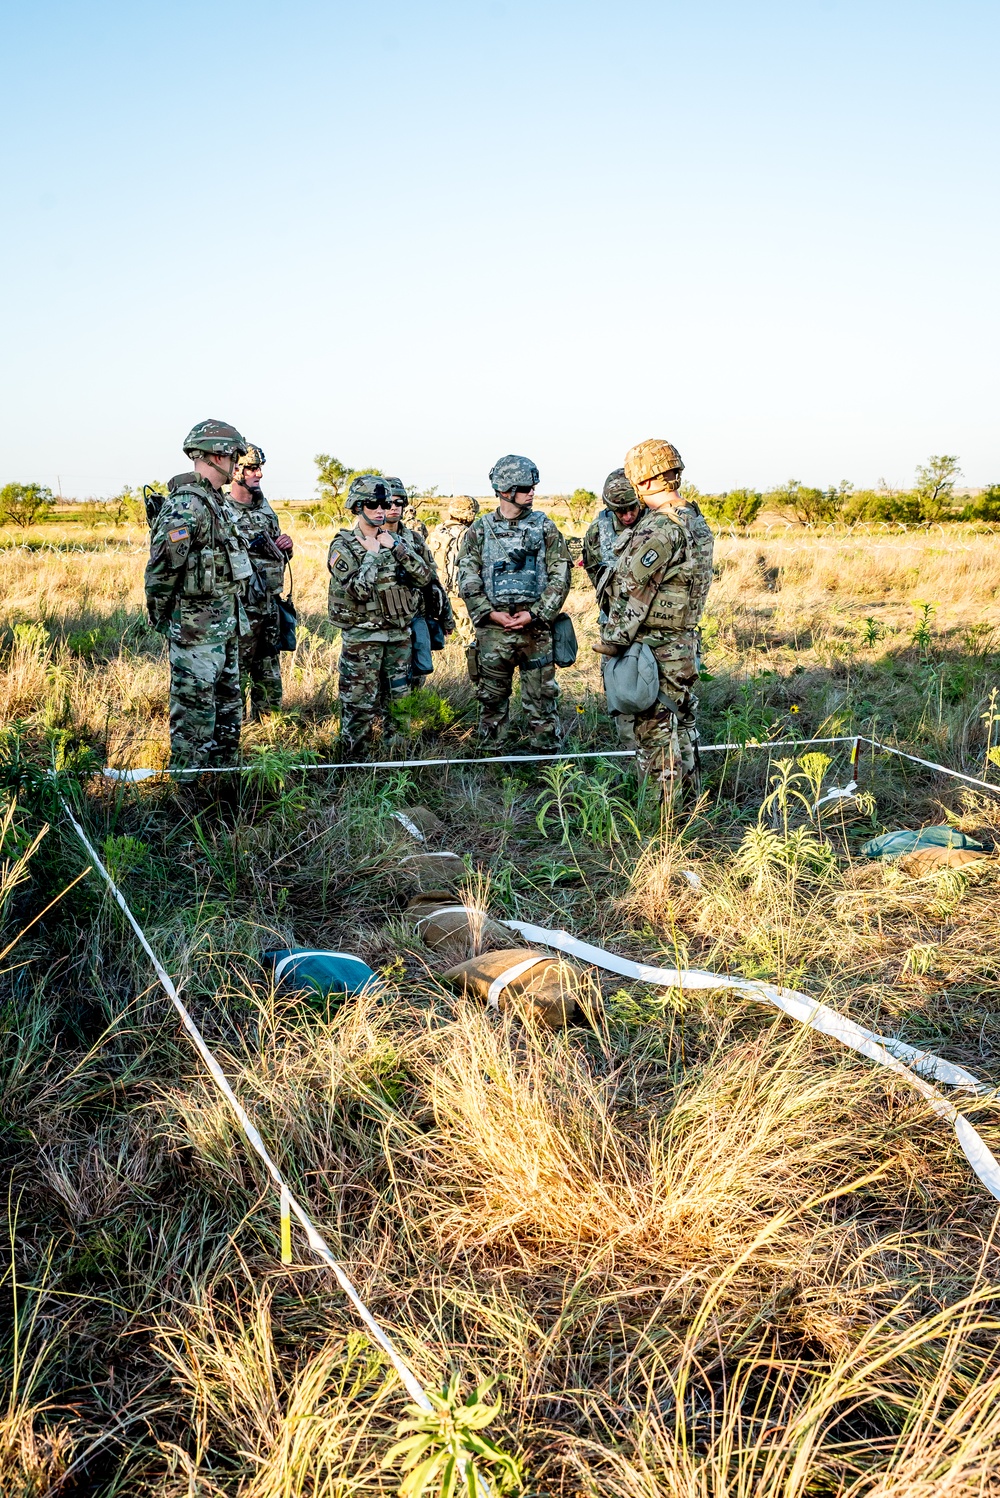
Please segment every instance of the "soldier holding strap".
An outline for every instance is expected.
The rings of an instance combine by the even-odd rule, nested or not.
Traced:
[[[532,748],[544,751],[558,747],[561,738],[552,626],[569,592],[570,559],[565,540],[550,517],[532,510],[539,473],[531,459],[511,454],[499,459],[489,474],[499,505],[493,513],[479,515],[469,527],[461,546],[458,568],[459,590],[476,632],[476,645],[466,652],[480,707],[478,736],[487,742],[506,735],[515,668],[520,670],[522,698]]]
[[[331,543],[327,563],[330,576],[328,612],[331,622],[342,630],[339,682],[342,757],[351,759],[371,743],[376,718],[384,718],[385,709],[410,690],[412,639],[410,626],[421,604],[421,591],[434,577],[433,563],[423,541],[403,526],[391,531],[387,524],[395,511],[385,479],[365,474],[353,480],[348,493],[347,508],[358,517],[353,527],[339,530]]]
[[[604,507],[589,527],[583,539],[581,559],[575,565],[584,567],[596,591],[605,570],[616,563],[615,544],[621,534],[635,525],[645,510],[627,479],[623,467],[609,473],[604,485],[602,497]],[[634,720],[630,714],[612,710],[610,714],[614,720],[619,740],[626,747],[635,747]],[[599,622],[603,623],[606,617],[604,610],[599,609]]]
[[[636,715],[634,728],[639,771],[659,782],[664,801],[671,801],[685,779],[697,775],[696,683],[698,678],[698,626],[712,578],[713,535],[696,504],[682,500],[679,493],[683,463],[678,450],[665,440],[651,439],[631,448],[625,459],[624,473],[646,508],[638,522],[614,542],[615,564],[600,577],[599,601],[607,616],[601,626],[600,654],[620,655],[636,642],[647,644],[656,660],[660,691],[652,707]]]
[[[232,482],[230,496],[239,530],[250,557],[253,574],[247,589],[245,605],[251,631],[239,641],[240,688],[243,700],[249,687],[251,720],[281,708],[283,691],[280,662],[277,601],[284,583],[285,568],[293,553],[293,539],[282,531],[280,521],[261,491],[262,469],[266,460],[263,449],[250,445],[237,463]]]
[[[221,488],[231,479],[238,459],[246,452],[246,441],[232,425],[208,419],[195,426],[184,441],[184,453],[194,462],[194,470],[170,479],[167,496],[151,522],[150,555],[145,571],[145,593],[149,622],[169,640],[171,766],[192,767],[234,763],[238,756],[243,707],[239,682],[238,638],[250,632],[241,597],[253,570],[230,505]]]

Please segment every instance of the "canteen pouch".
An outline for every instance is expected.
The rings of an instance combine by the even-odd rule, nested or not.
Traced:
[[[572,619],[565,613],[559,613],[552,626],[553,640],[553,657],[555,665],[562,668],[571,666],[576,663],[578,652],[578,644]]]
[[[412,645],[411,654],[411,671],[414,676],[426,676],[433,672],[434,668],[431,637],[427,619],[422,615],[417,614],[412,620],[410,625]]]
[[[478,644],[470,644],[465,650],[467,669],[470,681],[475,685],[481,680]]]

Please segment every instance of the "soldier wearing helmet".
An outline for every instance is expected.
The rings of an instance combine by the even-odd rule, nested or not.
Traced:
[[[532,748],[547,750],[557,747],[561,738],[554,656],[553,624],[569,592],[570,558],[565,540],[551,518],[532,509],[539,471],[531,459],[511,454],[499,459],[489,474],[499,505],[492,513],[479,515],[470,525],[461,546],[458,567],[459,590],[476,632],[476,644],[466,652],[479,703],[479,736],[488,742],[506,735],[515,668],[520,671],[522,698]]]
[[[285,568],[293,553],[292,538],[283,532],[277,516],[262,493],[262,472],[266,459],[262,448],[250,445],[237,462],[231,485],[230,496],[239,529],[250,558],[253,572],[244,601],[251,631],[239,640],[240,685],[244,703],[249,689],[251,719],[258,719],[263,713],[281,709],[283,690],[280,663],[277,600],[284,583]]]
[[[455,623],[455,632],[463,648],[468,649],[475,642],[475,630],[459,591],[458,562],[462,542],[470,525],[479,513],[479,502],[471,496],[463,495],[443,500],[444,518],[429,534],[428,544],[434,559],[440,581],[447,592]]]
[[[614,542],[615,566],[601,577],[599,600],[607,616],[601,626],[601,653],[617,656],[637,641],[649,645],[657,662],[660,690],[656,703],[633,720],[639,771],[659,781],[664,800],[672,801],[685,780],[697,777],[696,685],[698,677],[698,626],[712,577],[713,536],[696,503],[684,501],[679,492],[684,464],[677,449],[667,442],[654,438],[631,448],[625,459],[624,474],[647,508],[637,523]]]
[[[366,474],[352,480],[346,506],[357,518],[353,526],[339,530],[330,545],[327,562],[330,579],[328,605],[329,618],[342,632],[339,678],[341,757],[354,758],[370,744],[377,719],[384,729],[391,729],[390,705],[411,690],[412,622],[420,607],[422,591],[434,577],[433,563],[423,539],[398,523],[404,501],[391,494],[388,482],[382,476]]]
[[[595,590],[600,588],[602,575],[609,569],[613,569],[617,559],[614,548],[619,536],[636,524],[644,512],[644,506],[627,479],[623,467],[609,473],[604,485],[602,497],[604,507],[589,527],[583,539],[582,556],[577,565],[584,567]],[[623,713],[612,713],[620,742],[627,747],[635,747],[633,718]],[[603,623],[606,616],[602,608],[599,613],[599,622]]]
[[[171,765],[180,768],[233,763],[238,755],[242,715],[237,640],[250,631],[242,597],[253,570],[231,506],[222,491],[248,447],[238,430],[227,423],[209,420],[195,426],[184,441],[184,453],[193,461],[194,469],[169,480],[167,497],[152,523],[149,560],[145,572],[146,605],[151,624],[169,640]]]
[[[426,541],[428,534],[428,529],[426,525],[420,518],[415,505],[411,500],[407,490],[400,478],[396,477],[387,477],[385,481],[393,498],[400,500],[400,507],[399,520],[411,531]]]

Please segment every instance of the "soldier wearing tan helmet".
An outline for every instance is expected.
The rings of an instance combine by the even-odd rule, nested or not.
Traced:
[[[633,528],[644,513],[645,507],[626,477],[622,467],[607,475],[602,494],[603,507],[583,537],[581,558],[576,565],[584,568],[595,590],[601,590],[603,574],[617,563],[615,546],[622,533]],[[634,722],[632,714],[611,711],[619,739],[625,747],[635,747]],[[601,607],[598,622],[604,623],[606,615]]]
[[[603,578],[599,600],[608,617],[601,625],[601,654],[620,655],[636,642],[650,646],[659,672],[659,695],[653,705],[634,719],[639,771],[659,781],[664,799],[670,801],[685,779],[697,777],[696,686],[698,675],[698,627],[712,577],[713,535],[696,504],[682,500],[679,491],[684,464],[675,446],[661,439],[650,439],[632,448],[625,457],[624,474],[646,508],[638,523],[615,542],[616,563]]]
[[[475,630],[465,605],[458,590],[458,561],[462,542],[469,527],[480,511],[477,499],[467,495],[459,495],[443,501],[444,519],[430,531],[428,543],[436,565],[439,578],[448,595],[454,617],[456,636],[464,649],[475,643]]]

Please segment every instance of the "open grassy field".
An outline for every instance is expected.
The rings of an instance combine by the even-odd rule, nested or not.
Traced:
[[[896,760],[864,758],[864,801],[817,824],[793,801],[760,818],[778,753],[706,757],[706,798],[689,820],[665,825],[620,765],[296,774],[295,754],[335,755],[337,634],[325,622],[325,532],[296,524],[295,593],[305,628],[286,671],[287,709],[245,734],[256,768],[238,788],[121,787],[87,775],[93,765],[161,765],[167,753],[167,664],[140,606],[145,533],[54,524],[0,547],[0,777],[20,797],[4,831],[4,946],[87,866],[33,768],[54,767],[274,1154],[366,1297],[430,1387],[494,1379],[503,1406],[489,1433],[522,1463],[526,1493],[644,1498],[795,1498],[799,1495],[947,1498],[1000,1493],[1000,1283],[995,1202],[975,1178],[951,1131],[902,1080],[762,1006],[719,989],[684,995],[594,974],[587,1023],[550,1033],[457,997],[440,978],[442,962],[404,918],[399,862],[414,846],[392,812],[426,805],[444,822],[443,844],[468,859],[468,891],[494,915],[564,928],[617,952],[792,984],[878,1031],[929,1048],[1000,1084],[998,860],[917,880],[859,853],[873,831],[951,821],[991,843],[1000,828],[1000,801]],[[30,1498],[56,1492],[177,1498],[327,1498],[398,1491],[399,1469],[381,1469],[408,1399],[300,1238],[291,1269],[279,1265],[277,1203],[94,873],[72,887],[3,959],[0,1127],[10,1186],[3,1292],[0,1492]],[[705,631],[705,740],[870,731],[999,782],[1000,535],[957,526],[898,536],[767,532],[720,539]],[[377,995],[331,1013],[272,995],[262,978],[261,950],[287,942],[356,951],[383,976]],[[417,704],[391,754],[467,754],[475,715],[459,652],[451,646],[430,682],[454,717],[431,731],[432,703]],[[579,572],[569,602],[583,646],[577,666],[560,674],[572,746],[612,748],[593,657],[593,596]],[[994,1152],[1000,1150],[1000,1109],[992,1093],[960,1103]],[[846,758],[804,768],[843,785]]]

